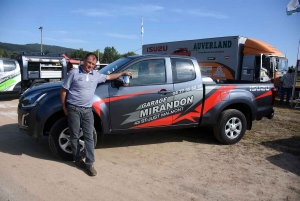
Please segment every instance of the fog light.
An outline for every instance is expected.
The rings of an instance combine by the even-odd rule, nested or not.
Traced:
[[[28,127],[29,121],[28,122],[28,117],[29,113],[28,113],[22,116],[22,126],[27,127]]]

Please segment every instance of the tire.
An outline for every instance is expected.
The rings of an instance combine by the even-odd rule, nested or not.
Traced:
[[[50,149],[55,156],[61,159],[65,160],[72,161],[73,159],[72,151],[70,141],[70,136],[68,127],[68,123],[67,116],[63,118],[59,119],[52,127],[50,131],[48,141]],[[79,140],[81,154],[84,150],[84,140],[83,135],[81,130],[80,134],[81,136]],[[97,134],[95,128],[94,129],[93,133],[94,141],[94,147],[96,147],[97,143]]]
[[[224,111],[223,111],[219,117],[217,123],[214,127],[214,134],[217,140],[226,145],[234,144],[240,141],[244,135],[246,131],[247,121],[243,113],[235,109],[229,109]]]

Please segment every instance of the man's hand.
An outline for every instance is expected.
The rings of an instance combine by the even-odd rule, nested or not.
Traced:
[[[68,112],[66,107],[67,106],[63,105],[63,110],[65,115],[68,116]]]
[[[125,76],[123,75],[127,76],[131,76],[132,78],[132,73],[130,72],[122,72],[120,73],[116,73],[107,75],[106,81],[107,80],[114,80],[120,77],[121,76]]]
[[[60,91],[60,95],[63,109],[65,115],[68,116],[68,114],[66,106],[66,93],[67,93],[66,89],[62,87]]]
[[[123,72],[124,74],[122,75],[129,76],[132,78],[132,73],[130,72]]]

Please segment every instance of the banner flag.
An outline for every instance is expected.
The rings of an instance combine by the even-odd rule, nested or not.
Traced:
[[[287,5],[286,9],[287,15],[291,15],[296,13],[299,12],[300,12],[300,0],[290,0],[290,1]]]

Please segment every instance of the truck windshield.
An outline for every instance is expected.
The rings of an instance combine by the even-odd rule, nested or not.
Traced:
[[[281,71],[287,71],[288,69],[288,60],[284,58],[279,58],[278,69],[279,73]]]
[[[113,73],[120,67],[134,59],[135,58],[128,57],[124,57],[122,58],[121,58],[109,64],[100,70],[99,69],[99,73],[108,75],[109,74]]]

